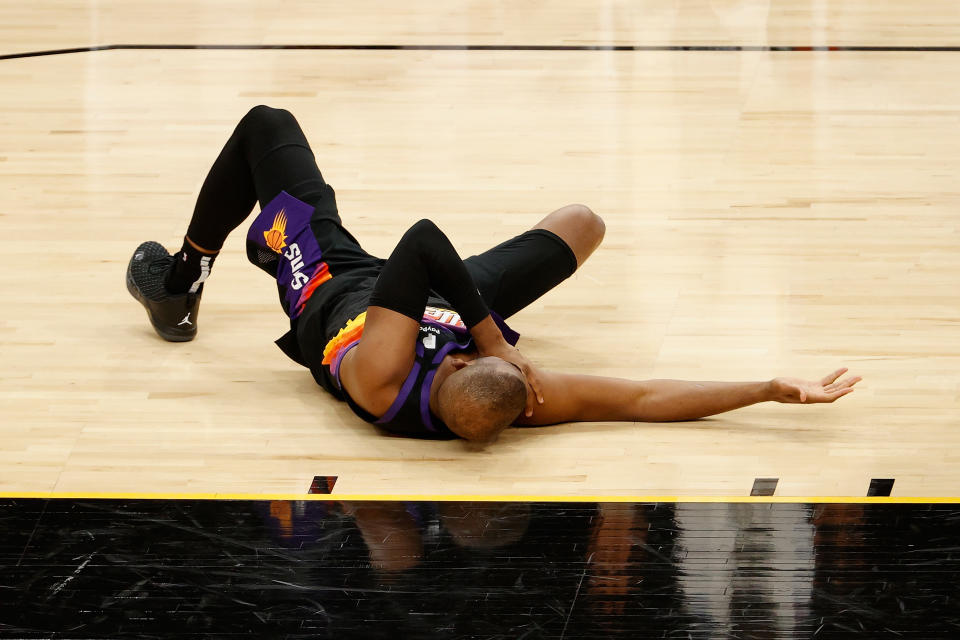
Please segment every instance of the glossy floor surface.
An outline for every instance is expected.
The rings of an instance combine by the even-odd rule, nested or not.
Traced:
[[[136,637],[437,639],[641,638],[754,639],[882,637],[955,638],[960,631],[957,599],[960,595],[960,514],[956,504],[798,504],[391,502],[306,502],[2,500],[0,508],[0,636],[24,638]]]
[[[172,0],[162,3],[131,3],[124,0],[48,0],[42,3],[4,3],[0,25],[0,54],[71,47],[122,43],[239,44],[335,44],[628,45],[788,45],[960,46],[960,7],[952,0],[875,1],[831,0],[567,0],[545,3],[534,0],[451,0],[439,6],[429,0],[408,0],[387,5],[375,0],[356,0],[346,3],[323,0]]]
[[[959,496],[960,323],[960,4],[952,0],[844,2],[817,0],[530,2],[412,2],[381,9],[367,2],[95,2],[59,0],[0,4],[0,40],[4,54],[94,44],[508,44],[505,50],[116,50],[0,60],[0,308],[0,492],[77,492],[304,493],[315,475],[339,476],[335,494],[746,495],[756,477],[779,477],[778,496],[862,496],[871,478],[895,478],[894,496]],[[240,116],[258,102],[290,109],[302,123],[348,227],[372,253],[387,255],[407,227],[421,217],[435,219],[465,256],[487,248],[571,201],[588,204],[607,221],[607,240],[575,276],[515,318],[525,354],[544,368],[645,379],[762,380],[781,375],[815,378],[844,365],[865,380],[838,404],[801,407],[764,404],[699,422],[672,424],[595,423],[510,431],[482,452],[458,442],[424,442],[384,437],[327,396],[271,343],[286,329],[273,284],[245,261],[241,231],[229,239],[205,288],[198,340],[181,346],[161,342],[123,286],[123,270],[135,245],[150,238],[178,248],[203,176]],[[896,45],[899,51],[572,51],[508,49],[540,45]]]

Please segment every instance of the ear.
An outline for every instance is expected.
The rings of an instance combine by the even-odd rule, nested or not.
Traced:
[[[452,358],[451,361],[454,371],[458,371],[468,366],[469,366],[470,362],[462,360],[458,358]]]

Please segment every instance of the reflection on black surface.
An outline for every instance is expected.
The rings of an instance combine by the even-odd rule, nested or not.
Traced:
[[[775,638],[846,637],[959,637],[957,591],[960,512],[955,505],[649,504],[398,502],[286,502],[0,500],[0,636],[37,638],[94,636],[313,638]]]
[[[704,618],[708,628],[729,628],[742,637],[787,637],[799,622],[810,618],[810,602],[814,568],[813,527],[810,522],[810,506],[801,504],[734,503],[730,504],[681,504],[677,506],[678,548],[685,609],[695,612]]]

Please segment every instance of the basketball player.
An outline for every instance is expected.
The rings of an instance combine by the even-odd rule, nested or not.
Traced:
[[[477,256],[461,260],[443,231],[427,219],[416,223],[405,233],[387,261],[369,255],[343,226],[332,189],[324,180],[301,128],[289,112],[258,105],[243,117],[204,180],[182,247],[173,257],[155,241],[139,245],[129,263],[126,280],[129,292],[144,305],[155,331],[168,341],[191,341],[197,333],[198,310],[204,283],[228,234],[245,220],[258,200],[261,208],[247,235],[247,258],[277,280],[281,303],[292,326],[276,343],[291,358],[309,369],[320,386],[349,405],[358,416],[395,434],[427,438],[460,438],[491,442],[507,425],[542,425],[574,421],[689,421],[764,401],[811,403],[831,402],[853,391],[859,377],[840,378],[843,368],[816,382],[785,378],[749,383],[691,382],[664,380],[638,381],[542,371],[533,367],[515,346],[519,336],[503,322],[572,274],[598,247],[606,230],[602,219],[583,205],[571,205],[552,212],[528,231]]]

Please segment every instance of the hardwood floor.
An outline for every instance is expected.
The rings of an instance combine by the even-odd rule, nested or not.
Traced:
[[[338,475],[336,494],[746,495],[756,477],[779,477],[778,496],[864,495],[871,478],[895,478],[894,496],[955,496],[958,491],[956,415],[960,405],[959,51],[491,51],[113,50],[0,61],[0,253],[6,261],[0,284],[0,493],[73,492],[304,493],[315,475]],[[273,284],[245,261],[241,232],[230,238],[205,291],[198,340],[181,346],[161,342],[123,288],[123,270],[135,245],[150,238],[178,247],[203,176],[240,116],[258,102],[290,109],[302,123],[350,230],[375,254],[386,254],[411,222],[430,216],[467,256],[523,230],[553,208],[582,201],[606,219],[608,239],[579,273],[512,321],[526,353],[544,367],[626,377],[718,380],[817,377],[841,365],[864,377],[856,393],[831,406],[760,405],[695,423],[568,425],[539,430],[511,430],[482,452],[459,442],[425,442],[384,437],[329,397],[270,343],[286,329]],[[0,54],[116,43],[742,44],[959,46],[960,9],[954,2],[872,3],[679,2],[664,10],[658,3],[565,3],[547,12],[537,3],[493,3],[468,15],[466,2],[438,15],[426,2],[375,10],[362,4],[321,5],[188,3],[137,13],[125,3],[58,2],[0,7]]]

